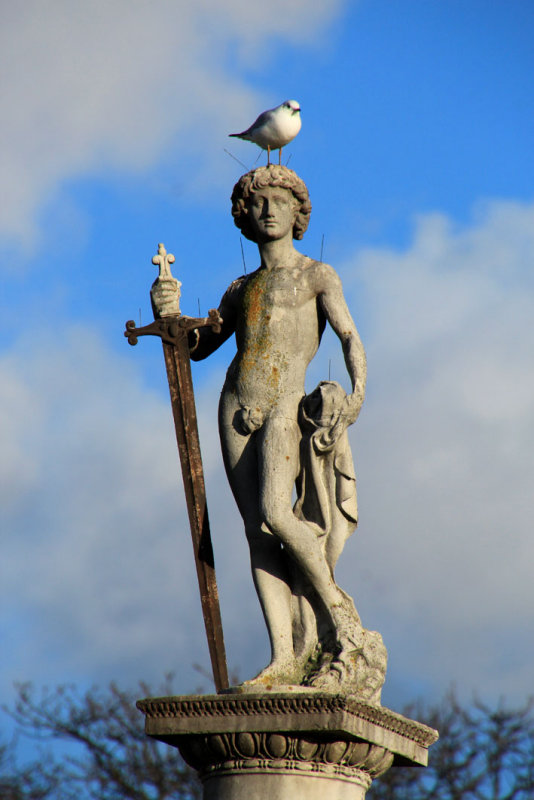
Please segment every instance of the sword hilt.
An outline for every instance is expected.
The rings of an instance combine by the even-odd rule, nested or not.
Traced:
[[[159,337],[164,342],[175,345],[192,331],[202,327],[210,326],[215,333],[220,333],[223,320],[216,309],[210,309],[207,317],[199,318],[194,318],[183,315],[163,317],[146,326],[137,328],[134,320],[127,321],[124,334],[131,346],[136,345],[140,336],[150,335]]]

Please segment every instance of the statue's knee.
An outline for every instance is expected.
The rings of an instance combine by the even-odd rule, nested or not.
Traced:
[[[286,537],[286,533],[290,527],[293,514],[292,510],[279,507],[275,507],[271,509],[265,509],[264,520],[262,528],[279,538],[283,542]]]
[[[281,532],[287,525],[287,514],[283,508],[277,504],[271,504],[267,502],[260,502],[259,515],[254,521],[250,521],[251,524],[245,524],[245,528],[249,542],[253,539],[258,539],[262,540],[279,536]],[[293,514],[290,508],[289,513]]]
[[[245,531],[248,543],[251,547],[258,546],[263,546],[267,543],[271,543],[274,538],[273,533],[265,523],[260,521],[255,524],[245,526]]]

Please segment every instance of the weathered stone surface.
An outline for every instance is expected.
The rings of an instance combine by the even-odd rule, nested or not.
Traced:
[[[151,301],[155,319],[162,317],[180,315],[180,307],[179,302],[181,293],[180,292],[181,283],[173,277],[169,266],[175,261],[175,256],[167,251],[161,242],[158,247],[158,254],[152,258],[152,262],[159,267],[159,274],[152,286],[151,291]]]
[[[346,430],[357,418],[364,398],[366,374],[365,354],[358,332],[345,302],[340,281],[332,267],[301,254],[293,247],[293,238],[302,239],[312,210],[307,189],[296,173],[284,167],[272,165],[254,170],[237,181],[232,197],[234,220],[245,236],[258,244],[260,268],[235,280],[223,296],[218,310],[223,322],[220,335],[202,329],[192,341],[191,359],[204,359],[234,333],[237,351],[227,373],[219,408],[219,430],[227,475],[245,526],[250,549],[253,576],[270,637],[272,655],[270,664],[242,688],[265,692],[272,686],[300,685],[333,692],[344,692],[378,704],[386,670],[387,653],[379,633],[365,630],[352,600],[335,582],[334,569],[346,541],[357,525],[356,481]],[[340,341],[353,390],[349,395],[335,381],[323,381],[311,395],[305,396],[306,369],[317,351],[326,322],[330,324]],[[291,496],[296,485],[298,499],[294,508]]]
[[[282,799],[357,800],[363,797],[372,780],[387,770],[393,763],[427,765],[427,748],[437,739],[437,732],[421,724],[381,707],[338,695],[259,693],[154,698],[139,701],[138,706],[145,715],[145,727],[147,734],[178,748],[187,762],[197,770],[204,783],[204,800]]]

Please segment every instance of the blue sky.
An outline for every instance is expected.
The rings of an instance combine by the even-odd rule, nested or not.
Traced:
[[[130,349],[121,335],[126,318],[150,320],[149,288],[156,272],[150,261],[161,240],[175,256],[184,313],[207,312],[242,269],[240,237],[231,220],[228,195],[243,169],[224,149],[251,168],[260,152],[252,145],[226,136],[245,127],[264,109],[294,97],[303,105],[303,130],[284,154],[309,187],[313,206],[311,225],[299,249],[318,258],[324,235],[324,258],[338,270],[369,357],[369,382],[365,407],[351,434],[359,485],[360,526],[339,564],[339,583],[353,595],[366,626],[380,630],[391,655],[383,702],[395,708],[417,696],[439,697],[452,682],[464,696],[521,698],[532,690],[532,487],[534,475],[533,277],[534,214],[533,5],[519,0],[314,2],[273,0],[269,8],[242,0],[190,2],[30,2],[5,8],[0,51],[4,118],[0,133],[4,200],[0,214],[2,287],[0,495],[3,539],[0,696],[9,701],[15,679],[42,683],[156,680],[167,670],[176,672],[178,691],[191,691],[199,682],[192,663],[208,666],[160,346],[152,340]],[[194,372],[229,663],[247,678],[267,663],[267,639],[249,572],[244,535],[222,472],[215,420],[217,398],[232,351],[231,341]],[[327,373],[344,382],[343,361],[335,338],[327,335],[310,373],[310,387]],[[243,242],[247,269],[257,266],[255,247]]]

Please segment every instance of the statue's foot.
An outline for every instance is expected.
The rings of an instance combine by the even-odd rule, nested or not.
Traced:
[[[293,658],[286,660],[273,660],[267,667],[262,670],[253,678],[243,682],[242,687],[246,689],[250,689],[256,687],[259,689],[269,688],[276,686],[296,685],[300,684],[302,677],[302,668],[297,664],[296,660]]]
[[[320,668],[309,678],[309,685],[316,689],[335,692],[345,688],[347,682],[350,682],[354,674],[354,668],[356,663],[362,652],[362,648],[354,646],[352,641],[347,640],[344,645],[338,644],[338,650],[337,655],[324,658]]]
[[[340,590],[341,600],[330,608],[334,631],[334,638],[323,650],[321,661],[316,670],[308,677],[307,682],[314,689],[330,692],[345,691],[348,685],[352,684],[355,672],[355,665],[363,651],[365,636],[365,632],[353,602],[349,595]]]
[[[321,670],[309,680],[310,687],[316,690],[327,692],[338,693],[341,689],[343,685],[343,679],[344,677],[338,668],[335,662],[332,662],[330,668]]]

